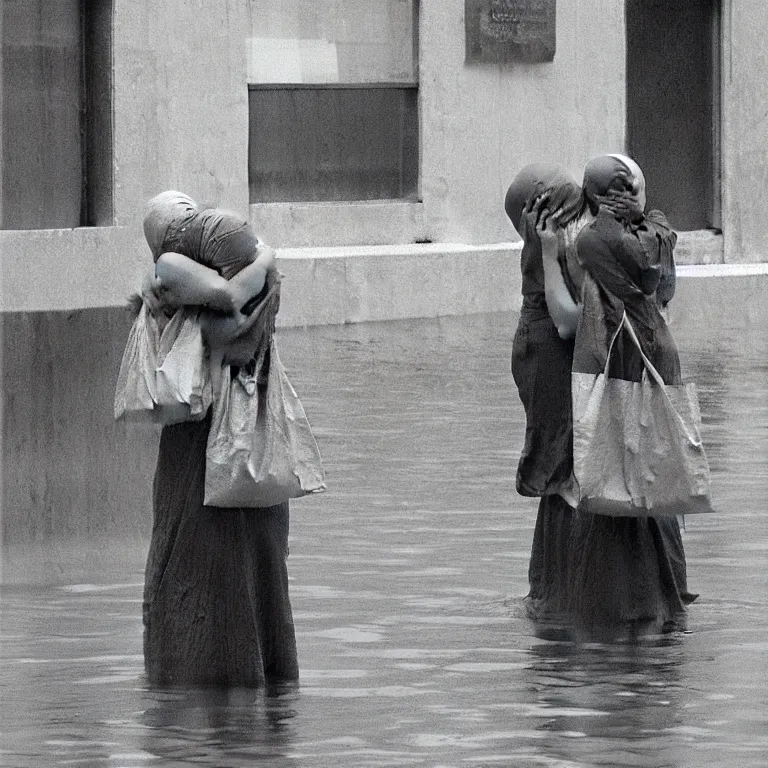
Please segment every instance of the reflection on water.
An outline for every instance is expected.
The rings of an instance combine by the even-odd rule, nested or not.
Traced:
[[[638,642],[579,646],[538,638],[521,605],[537,501],[514,494],[514,468],[523,433],[522,413],[508,369],[514,314],[280,331],[282,355],[309,414],[327,461],[329,492],[293,505],[290,570],[302,675],[300,684],[261,691],[152,691],[144,685],[141,651],[141,580],[146,542],[127,542],[133,565],[118,579],[90,575],[88,582],[4,590],[2,655],[3,715],[1,763],[10,766],[278,766],[503,766],[677,768],[764,768],[768,751],[768,528],[768,343],[761,327],[734,322],[706,330],[680,322],[674,327],[686,371],[699,385],[718,515],[688,518],[685,536],[691,588],[702,595],[690,610],[687,632]]]

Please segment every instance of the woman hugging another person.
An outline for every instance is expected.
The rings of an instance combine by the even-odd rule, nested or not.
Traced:
[[[573,279],[581,277],[573,259],[574,224],[581,202],[581,190],[575,180],[558,166],[537,163],[525,167],[510,185],[505,198],[505,211],[523,239],[521,262],[523,299],[520,317],[513,344],[511,369],[526,416],[525,440],[517,470],[516,483],[518,494],[540,498],[529,567],[530,591],[527,600],[529,612],[537,619],[554,625],[567,624],[571,597],[569,582],[574,496],[572,468],[571,370],[574,346],[572,328],[578,320],[578,286]]]
[[[526,441],[518,472],[518,490],[525,495],[541,495],[529,571],[530,590],[527,600],[530,615],[542,624],[565,627],[586,638],[603,639],[671,629],[679,625],[686,605],[696,597],[687,591],[685,558],[677,517],[611,517],[587,512],[576,505],[578,490],[564,472],[573,470],[571,372],[602,373],[610,344],[625,310],[637,330],[641,347],[668,384],[680,383],[679,357],[662,312],[675,290],[673,250],[676,236],[660,212],[644,213],[645,195],[643,173],[630,158],[611,154],[591,161],[585,171],[579,216],[564,227],[552,209],[553,192],[540,182],[528,201],[522,224],[524,301],[513,353],[513,371],[526,411]],[[619,332],[611,356],[610,377],[638,381],[643,371],[643,359]],[[526,469],[559,466],[553,482],[530,482],[527,478],[547,476]],[[537,344],[531,346],[531,304],[536,304]],[[531,262],[539,279],[530,280]]]
[[[258,686],[270,681],[298,678],[295,637],[288,591],[287,569],[289,518],[288,502],[259,510],[204,506],[206,447],[211,421],[210,410],[204,418],[163,427],[153,488],[153,527],[146,568],[144,598],[144,656],[149,683],[157,685],[226,686]],[[217,364],[254,367],[256,358],[263,362],[279,301],[279,280],[274,265],[274,251],[262,243],[244,218],[218,210],[201,210],[188,196],[168,191],[151,199],[143,227],[156,265],[144,285],[144,299],[160,323],[182,305],[202,308],[201,322],[212,360],[212,375]],[[272,303],[268,312],[251,312],[255,306],[264,301]]]

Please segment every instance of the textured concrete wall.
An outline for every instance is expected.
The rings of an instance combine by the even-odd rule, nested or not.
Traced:
[[[0,231],[0,311],[6,312],[73,309],[124,305],[127,297],[138,288],[144,275],[152,267],[152,258],[139,225],[128,227],[85,228],[69,230]]]
[[[422,203],[255,205],[249,209],[254,226],[275,246],[297,247],[400,244],[425,241],[472,244],[501,243],[518,238],[503,213],[502,200],[509,181],[524,163],[548,157],[569,166],[576,174],[590,155],[622,147],[624,126],[623,17],[620,3],[604,0],[585,6],[577,0],[559,0],[557,52],[553,63],[530,65],[465,64],[463,0],[422,0],[420,22],[420,63]],[[0,232],[0,255],[4,280],[0,310],[74,308],[118,305],[135,286],[141,263],[149,263],[140,225],[146,199],[162,189],[176,186],[202,202],[248,211],[246,45],[249,29],[247,0],[229,0],[204,9],[195,0],[177,0],[156,7],[138,0],[115,3],[113,56],[114,174],[115,221],[122,229]]]
[[[120,533],[144,534],[149,530],[151,481],[156,457],[157,428],[116,423],[112,418],[115,381],[131,319],[126,310],[115,308],[57,312],[7,313],[0,316],[0,353],[2,357],[3,414],[2,437],[2,539],[5,546],[57,541],[75,536],[87,536],[96,546],[100,538]]]
[[[420,3],[419,76],[421,141],[420,205],[405,215],[401,205],[366,207],[341,203],[317,206],[298,204],[252,206],[252,219],[277,246],[333,245],[413,242],[420,239],[471,244],[501,242],[518,238],[502,211],[504,193],[513,176],[524,164],[544,158],[565,164],[579,179],[585,162],[593,155],[623,150],[625,127],[625,56],[623,3],[608,0],[586,3],[576,0],[557,0],[557,50],[553,62],[540,64],[469,64],[465,62],[464,0],[424,0]]]
[[[250,206],[251,221],[267,240],[280,247],[392,245],[426,241],[451,245],[501,243],[517,239],[500,205],[513,173],[529,160],[547,158],[563,163],[577,175],[589,156],[622,147],[624,131],[624,4],[609,0],[585,4],[575,0],[558,0],[557,51],[552,64],[469,64],[465,62],[463,0],[422,0],[420,21],[421,203],[289,204]],[[114,115],[115,211],[117,228],[0,233],[1,311],[117,306],[135,286],[148,257],[140,226],[144,203],[159,189],[177,186],[203,201],[248,212],[246,52],[248,0],[227,0],[203,12],[199,2],[180,0],[156,8],[135,0],[114,4]],[[723,121],[724,257],[725,261],[763,261],[764,156],[768,91],[763,81],[768,62],[754,19],[768,21],[768,6],[755,0],[724,7]],[[709,241],[700,240],[688,254],[688,260],[718,261]]]
[[[723,230],[725,241],[725,261],[730,262],[757,262],[768,261],[766,246],[765,212],[768,207],[768,80],[768,47],[765,43],[765,31],[768,27],[768,4],[762,0],[723,0],[722,116]]]
[[[265,203],[250,205],[250,221],[255,229],[265,241],[277,247],[296,248],[314,248],[338,245],[343,242],[347,246],[398,244],[423,242],[428,239],[425,228],[423,203],[415,201],[362,201],[353,203]]]
[[[625,105],[624,73],[625,59],[623,3],[612,0],[559,0],[557,4],[557,50],[552,64],[465,64],[464,37],[464,0],[424,0],[421,5],[420,78],[422,133],[422,192],[428,237],[435,241],[478,243],[517,239],[502,210],[503,196],[510,181],[524,164],[543,158],[564,164],[580,178],[585,161],[599,153],[622,150],[624,143]]]
[[[163,189],[178,187],[202,202],[212,203],[245,212],[248,204],[247,163],[246,0],[222,0],[213,4],[187,0],[151,4],[142,0],[127,0],[114,4],[113,45],[114,66],[113,95],[116,224],[130,225],[141,217],[146,200]]]

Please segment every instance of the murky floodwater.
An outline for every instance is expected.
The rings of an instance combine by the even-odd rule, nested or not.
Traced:
[[[16,768],[44,766],[282,766],[318,768],[329,766],[506,766],[674,768],[765,768],[768,762],[768,359],[767,310],[757,320],[736,312],[716,329],[681,321],[673,324],[687,374],[698,381],[718,515],[688,518],[685,535],[690,587],[702,595],[690,610],[688,632],[635,644],[576,646],[537,638],[521,607],[536,503],[514,493],[514,470],[522,436],[522,413],[509,372],[509,352],[516,319],[513,313],[279,332],[282,354],[313,423],[327,464],[329,492],[293,503],[290,568],[302,677],[298,686],[266,691],[158,692],[144,687],[141,650],[141,584],[145,543],[129,543],[136,553],[124,574],[92,572],[86,582],[4,590],[2,638],[2,764]]]

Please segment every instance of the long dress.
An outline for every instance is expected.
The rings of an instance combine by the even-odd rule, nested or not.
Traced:
[[[204,421],[165,426],[162,432],[154,484],[154,520],[146,570],[144,597],[144,653],[148,681],[155,685],[221,686],[260,686],[270,679],[297,679],[298,667],[287,572],[289,520],[288,503],[266,509],[225,509],[203,506],[206,438],[210,424],[210,414]]]
[[[205,458],[211,411],[204,420],[165,426],[162,431],[153,489],[153,527],[146,568],[143,611],[145,668],[150,684],[196,687],[219,686],[259,687],[268,682],[298,679],[297,653],[287,574],[289,522],[289,502],[267,508],[218,508],[204,505]],[[219,269],[228,278],[236,269],[238,255],[252,253],[251,241],[239,242],[248,232],[235,221],[230,228],[236,237],[228,239],[219,216],[202,212],[200,226],[189,228],[193,235],[210,224],[217,234],[215,259],[205,249],[185,248],[190,257]],[[274,330],[273,320],[255,333],[266,338]]]
[[[526,601],[529,615],[540,623],[560,626],[576,631],[582,637],[603,639],[627,633],[667,629],[679,623],[686,604],[696,598],[687,591],[685,556],[677,518],[652,519],[620,518],[587,514],[569,506],[556,491],[565,468],[572,468],[571,374],[575,344],[561,340],[546,310],[541,252],[535,233],[527,232],[532,242],[523,246],[523,308],[513,348],[512,369],[526,413],[526,441],[518,469],[518,490],[526,495],[541,495],[534,533],[529,570],[530,589]],[[679,375],[679,362],[674,359],[663,360]]]
[[[517,469],[516,482],[518,494],[540,498],[528,574],[530,590],[526,600],[529,614],[536,619],[559,624],[566,623],[571,594],[568,584],[570,570],[571,536],[574,511],[557,492],[571,478],[573,464],[572,452],[571,367],[575,342],[560,337],[548,311],[544,290],[544,274],[540,241],[531,222],[526,217],[521,221],[523,241],[521,260],[523,304],[513,343],[511,369],[526,416],[525,440]]]
[[[610,339],[618,327],[624,311],[630,319],[644,351],[668,385],[681,382],[680,362],[676,346],[660,308],[674,291],[674,282],[664,261],[670,259],[675,236],[659,212],[653,212],[641,228],[626,227],[604,212],[580,232],[577,241],[579,263],[585,268],[582,293],[582,320],[575,341],[573,371],[599,373],[604,370]],[[573,534],[572,609],[582,625],[598,631],[622,624],[639,631],[670,629],[682,624],[685,606],[697,598],[687,590],[686,560],[677,517],[640,518],[581,515],[583,520]],[[610,377],[639,382],[644,368],[641,356],[622,330],[614,344],[609,371]]]

